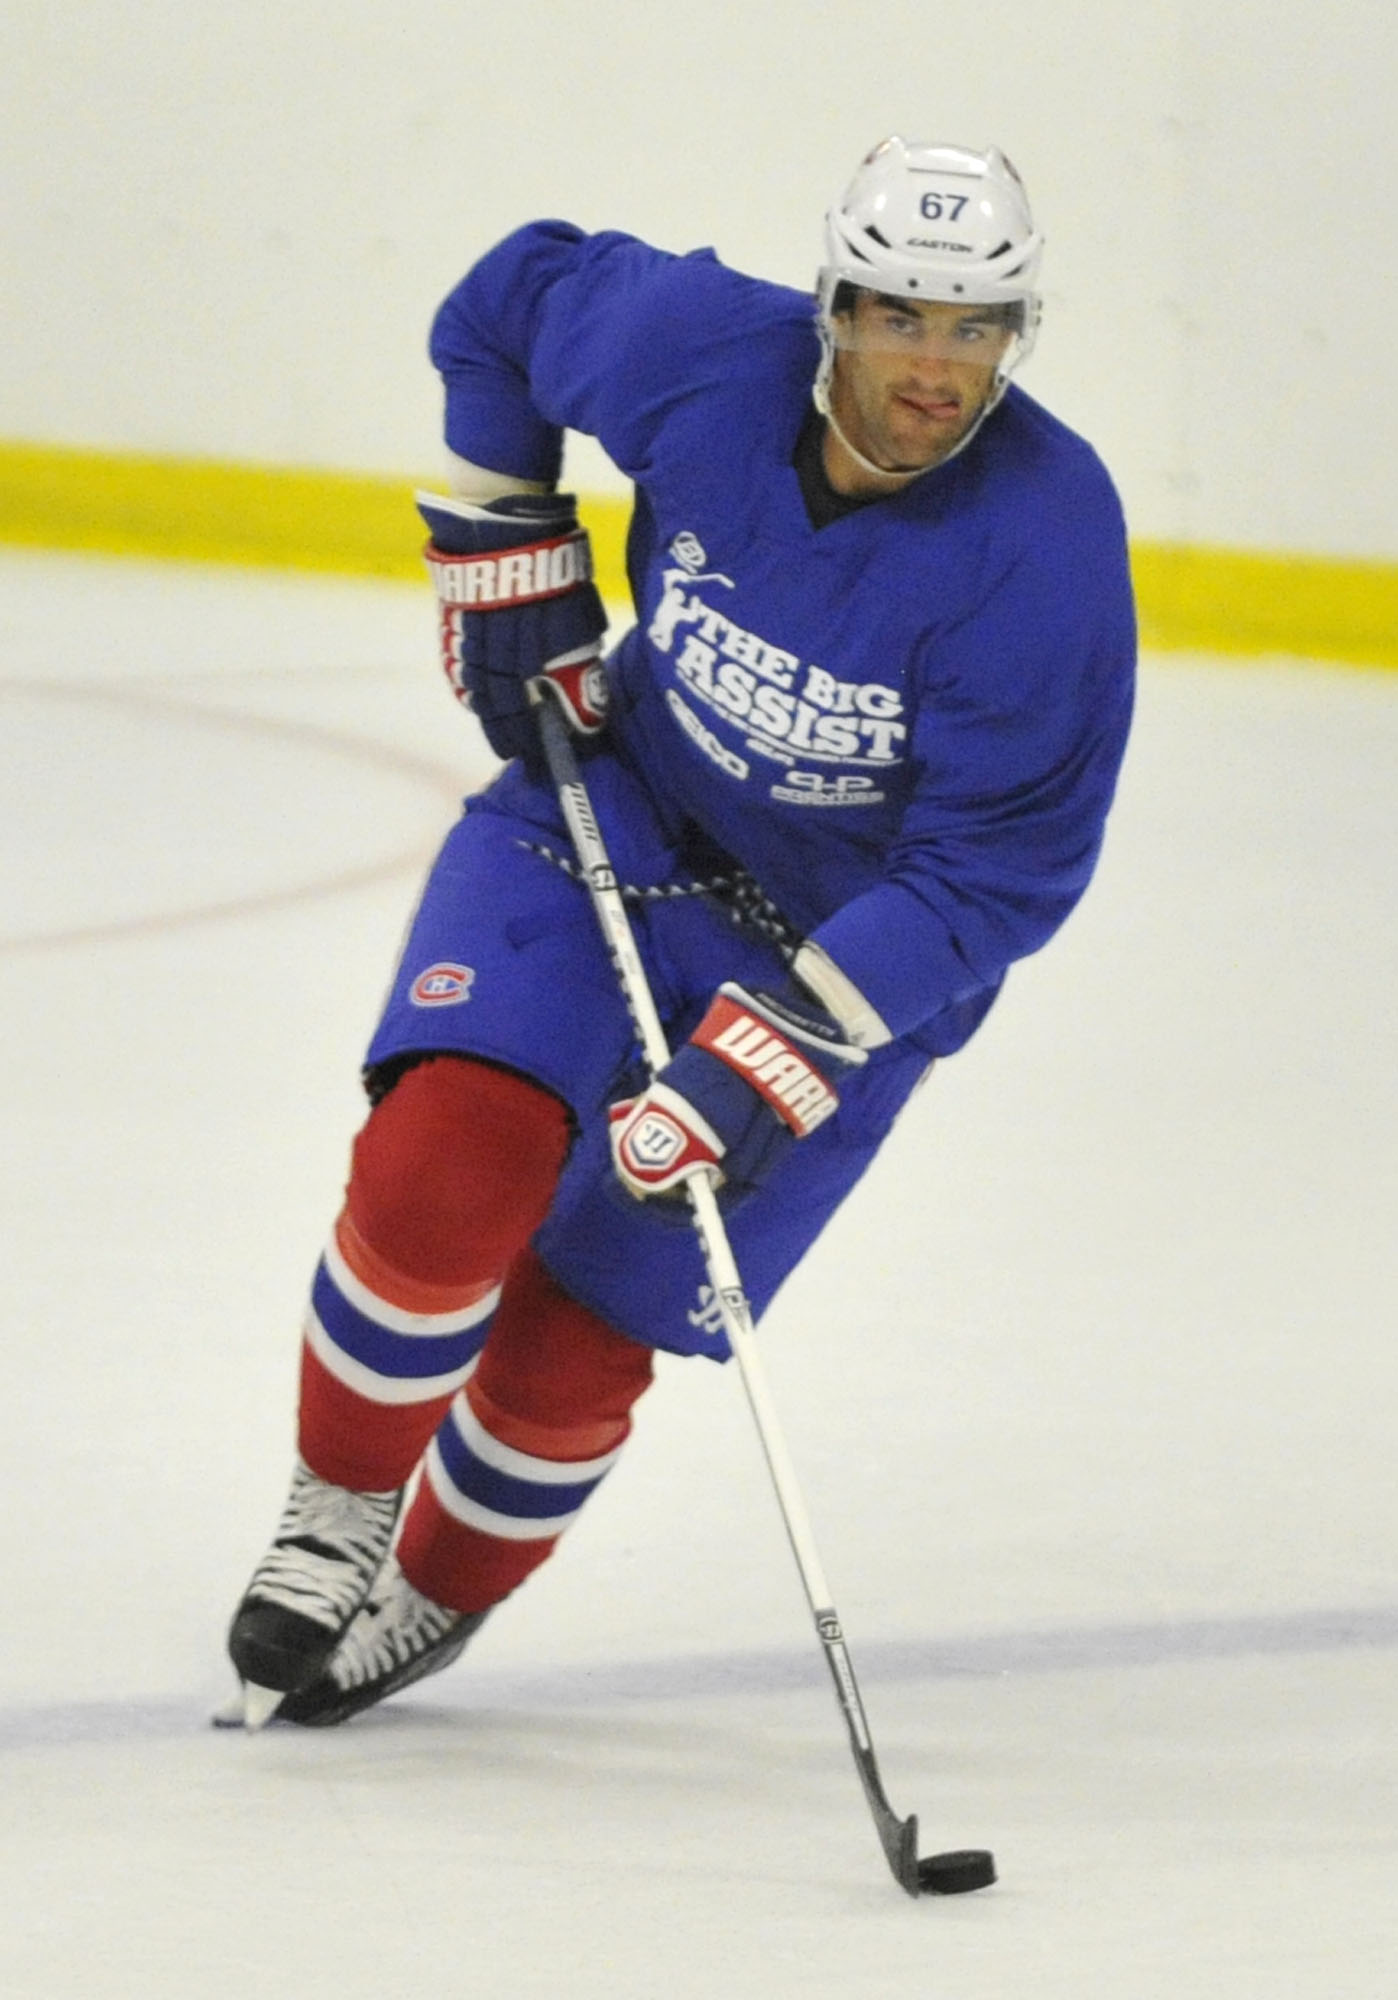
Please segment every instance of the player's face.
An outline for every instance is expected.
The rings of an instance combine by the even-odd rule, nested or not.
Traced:
[[[836,354],[830,392],[831,406],[840,429],[862,456],[894,476],[927,470],[948,456],[976,423],[993,391],[996,371],[1014,336],[988,308],[922,301],[890,301],[871,294],[858,294],[852,312],[835,315]],[[828,432],[826,462],[833,484],[842,492],[876,490],[876,482],[840,449],[838,437]]]

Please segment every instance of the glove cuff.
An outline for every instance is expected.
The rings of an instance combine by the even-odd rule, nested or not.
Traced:
[[[448,553],[430,541],[424,551],[439,602],[443,605],[478,611],[518,607],[565,595],[593,579],[589,538],[584,530],[576,529],[570,533],[498,551],[464,555]]]
[[[837,1110],[838,1098],[801,1043],[808,1040],[792,1022],[781,1022],[736,985],[722,986],[690,1039],[693,1045],[728,1066],[753,1090],[797,1137],[805,1137]]]

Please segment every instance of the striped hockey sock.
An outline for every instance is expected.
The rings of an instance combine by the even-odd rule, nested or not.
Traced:
[[[408,1070],[377,1103],[356,1140],[347,1199],[315,1278],[302,1351],[300,1445],[303,1459],[320,1478],[365,1492],[403,1486],[481,1350],[506,1272],[546,1211],[568,1146],[568,1115],[559,1101],[517,1075],[456,1057],[428,1060]]]
[[[483,1609],[509,1593],[546,1558],[620,1454],[621,1443],[608,1452],[581,1459],[551,1459],[501,1442],[499,1412],[492,1430],[477,1413],[469,1382],[453,1403],[426,1454],[423,1483],[405,1524],[398,1557],[417,1588],[436,1602],[457,1608]],[[461,1607],[463,1580],[468,1594],[484,1598],[484,1604]]]
[[[423,1478],[404,1521],[397,1558],[415,1589],[439,1604],[465,1613],[484,1610],[510,1593],[546,1558],[618,1458],[631,1427],[630,1408],[651,1380],[652,1351],[624,1337],[560,1291],[528,1252],[512,1271],[479,1367],[454,1399],[425,1456]]]
[[[361,1491],[381,1491],[403,1486],[450,1404],[475,1365],[500,1296],[498,1283],[427,1284],[393,1269],[364,1242],[346,1212],[341,1214],[316,1272],[304,1330],[300,1393],[300,1450],[320,1478]]]

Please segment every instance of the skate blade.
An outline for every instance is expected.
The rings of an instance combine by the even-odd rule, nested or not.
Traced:
[[[271,1721],[285,1696],[285,1690],[268,1689],[251,1682],[244,1682],[234,1696],[212,1716],[213,1727],[229,1729],[243,1729],[250,1733],[257,1733]]]

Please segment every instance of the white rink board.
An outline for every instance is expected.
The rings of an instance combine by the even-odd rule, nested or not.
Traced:
[[[439,387],[425,355],[430,314],[471,261],[509,230],[540,215],[630,231],[676,251],[712,244],[739,270],[813,287],[826,211],[867,149],[886,134],[1005,147],[1024,175],[1046,236],[1044,329],[1024,384],[1098,447],[1119,483],[1136,537],[1393,560],[1398,500],[1398,413],[1384,331],[1398,319],[1398,278],[1384,245],[1397,167],[1398,37],[1380,0],[1076,1],[1050,8],[1003,0],[929,12],[924,0],[812,6],[797,0],[702,0],[671,17],[646,0],[523,0],[410,14],[381,0],[246,0],[234,11],[163,0],[53,0],[0,15],[5,203],[0,210],[0,437],[291,465],[429,473],[439,464]],[[568,478],[588,491],[610,477],[599,452],[579,451]]]
[[[445,1981],[522,2000],[883,1997],[1375,2000],[1398,1975],[1393,1458],[1395,1292],[1398,678],[1295,664],[1152,663],[1101,876],[1061,938],[1017,975],[981,1037],[916,1099],[878,1167],[768,1317],[762,1341],[854,1655],[893,1804],[923,1817],[924,1847],[993,1846],[1004,1878],[989,1894],[914,1906],[894,1888],[877,1849],[735,1377],[704,1363],[665,1362],[627,1455],[559,1556],[486,1630],[458,1669],[337,1733],[215,1734],[223,1625],[279,1508],[289,1462],[297,1319],[360,1112],[355,1070],[420,873],[461,789],[490,765],[435,673],[430,602],[414,591],[7,555],[0,562],[0,986],[8,1048],[0,1414],[8,1558],[0,1724],[0,1991],[22,1997],[391,2000]]]

